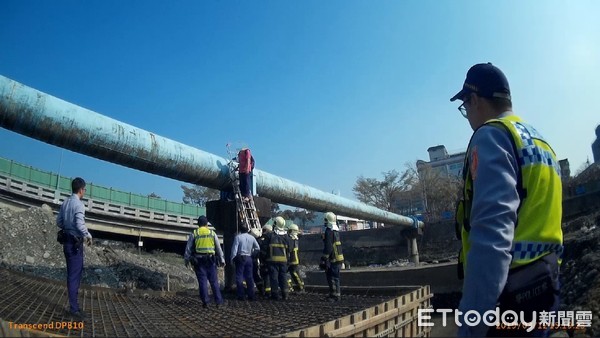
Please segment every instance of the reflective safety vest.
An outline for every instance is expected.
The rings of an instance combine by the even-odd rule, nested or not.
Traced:
[[[269,250],[267,258],[267,262],[278,263],[288,263],[288,248],[284,237],[279,235],[274,232],[271,232],[268,240],[269,244]]]
[[[552,252],[556,253],[560,264],[563,250],[563,238],[561,226],[562,210],[562,186],[560,176],[560,169],[554,151],[537,131],[532,127],[524,123],[519,117],[513,115],[487,121],[484,125],[494,126],[505,130],[511,136],[515,158],[519,166],[517,186],[520,202],[517,212],[517,219],[511,251],[512,259],[510,269],[531,263]],[[462,239],[462,249],[458,259],[464,270],[468,262],[466,260],[471,244],[469,240],[471,207],[473,199],[473,181],[469,159],[471,145],[469,144],[463,170],[464,187],[463,199],[458,205],[456,214],[457,234]]]
[[[289,246],[290,252],[290,259],[289,264],[292,265],[299,265],[299,258],[298,253],[299,247],[299,243],[298,239],[294,239],[290,237],[290,248]]]
[[[207,227],[200,227],[193,231],[193,234],[195,242],[195,252],[198,254],[215,254],[215,243],[214,236],[215,232]]]

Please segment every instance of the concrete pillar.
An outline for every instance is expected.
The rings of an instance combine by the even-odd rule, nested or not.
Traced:
[[[403,229],[402,234],[405,239],[406,239],[408,250],[409,262],[415,263],[415,265],[419,265],[419,256],[417,242],[418,235],[420,235],[420,229],[414,228]]]
[[[419,265],[419,255],[417,245],[417,239],[415,238],[407,238],[407,245],[409,249],[409,261],[415,263],[415,265]]]
[[[223,235],[223,247],[226,264],[224,276],[225,282],[224,290],[227,292],[232,290],[235,284],[235,270],[231,263],[231,250],[234,239],[238,231],[238,224],[241,224],[237,215],[236,201],[229,201],[217,200],[215,201],[210,201],[206,203],[207,217],[218,233]],[[270,217],[271,207],[271,199],[254,196],[254,200],[261,224],[266,223]]]
[[[225,270],[225,282],[224,287],[225,291],[231,290],[231,284],[233,280],[233,268],[230,263],[231,259],[230,252],[237,227],[237,214],[235,201],[229,201],[215,200],[206,203],[206,207],[207,217],[209,221],[215,228],[218,234],[223,234],[223,249],[226,263]]]

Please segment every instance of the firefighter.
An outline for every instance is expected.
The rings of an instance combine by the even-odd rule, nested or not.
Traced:
[[[289,266],[288,271],[291,276],[292,286],[294,291],[304,292],[304,283],[302,279],[299,274],[299,248],[298,241],[299,227],[295,224],[291,224],[288,230],[290,258],[289,259]]]
[[[340,269],[344,260],[339,233],[339,228],[337,224],[337,218],[335,214],[331,212],[327,212],[324,216],[324,221],[325,231],[323,235],[323,240],[324,244],[323,255],[321,259],[320,267],[325,270],[327,280],[329,288],[329,295],[327,300],[332,301],[339,301],[341,298],[340,275]]]
[[[260,247],[260,253],[258,259],[260,264],[259,269],[260,276],[262,280],[262,289],[258,289],[263,297],[270,298],[271,294],[271,289],[269,269],[267,262],[267,258],[269,250],[268,245],[266,241],[269,233],[270,233],[274,230],[271,225],[268,224],[262,227],[262,235],[258,238],[258,242]]]
[[[289,256],[289,247],[286,233],[284,229],[285,225],[285,220],[279,216],[274,219],[274,231],[266,234],[263,249],[267,250],[266,255],[266,259],[269,270],[269,274],[271,287],[271,299],[277,300],[282,299],[287,299],[287,267]],[[279,289],[281,293],[279,295]]]

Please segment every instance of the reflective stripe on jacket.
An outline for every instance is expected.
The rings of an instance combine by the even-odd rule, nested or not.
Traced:
[[[268,244],[267,262],[278,263],[288,263],[288,246],[284,236],[276,234],[277,233],[273,232],[269,233],[267,238]]]
[[[289,244],[290,255],[290,259],[289,264],[292,265],[299,265],[299,258],[298,254],[299,246],[299,241],[300,240],[289,237],[290,245]]]
[[[344,258],[342,250],[342,245],[340,239],[339,231],[335,231],[328,227],[327,226],[325,233],[323,237],[324,243],[324,248],[323,255],[328,258],[330,262],[335,263],[340,263],[344,261]]]

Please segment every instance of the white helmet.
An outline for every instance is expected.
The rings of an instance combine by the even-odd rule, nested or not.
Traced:
[[[337,217],[334,213],[330,212],[326,212],[324,217],[325,225],[327,228],[331,228],[334,231],[339,231],[339,227],[337,224]]]
[[[337,225],[337,218],[335,214],[331,212],[327,212],[324,216],[325,225],[328,227],[330,227],[333,225]]]
[[[299,232],[299,228],[298,225],[294,224],[291,224],[288,229],[288,230],[291,234],[293,232],[297,233]]]
[[[272,225],[268,224],[267,224],[265,225],[264,225],[262,229],[264,234],[265,233],[272,232],[273,230],[273,229]]]
[[[250,231],[250,233],[253,237],[257,238],[261,237],[262,233],[261,229],[256,228],[252,228]]]
[[[279,230],[283,230],[285,226],[285,222],[286,223],[284,218],[280,216],[277,216],[274,220],[274,226]]]

